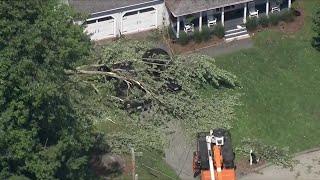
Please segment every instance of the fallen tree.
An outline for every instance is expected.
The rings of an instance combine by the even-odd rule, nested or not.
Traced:
[[[198,131],[202,131],[216,127],[225,127],[230,128],[233,117],[233,107],[238,104],[238,95],[228,90],[236,87],[238,84],[235,76],[230,73],[219,68],[214,63],[214,59],[210,57],[201,55],[179,56],[170,57],[165,51],[158,48],[154,49],[154,45],[147,42],[121,40],[108,46],[102,48],[94,54],[92,64],[80,66],[74,70],[70,70],[66,71],[79,86],[75,90],[75,95],[86,93],[87,96],[75,97],[75,102],[99,123],[103,119],[107,119],[122,130],[107,133],[113,151],[126,151],[128,144],[138,147],[151,148],[161,151],[165,141],[162,136],[166,130],[166,123],[171,120],[180,120],[188,133],[194,134]],[[209,97],[203,91],[215,91]],[[197,129],[193,128],[197,125]]]

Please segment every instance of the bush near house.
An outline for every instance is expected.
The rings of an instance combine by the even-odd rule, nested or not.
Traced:
[[[214,25],[213,34],[219,38],[223,38],[225,34],[225,29],[223,25],[221,24],[217,24],[215,27]]]
[[[203,33],[198,30],[200,29],[196,29],[193,34],[193,40],[197,43],[201,43],[203,39],[202,34]]]
[[[265,28],[266,27],[268,27],[269,23],[269,18],[265,15],[261,16],[258,20],[258,24],[261,26]]]
[[[201,34],[203,42],[204,41],[209,41],[211,37],[211,29],[208,27],[207,26],[203,26],[202,29]]]
[[[180,45],[185,45],[189,43],[190,39],[189,35],[185,32],[184,31],[180,31],[179,36],[178,40],[177,38],[178,43],[182,44]]]
[[[256,18],[249,18],[246,23],[246,25],[245,23],[246,27],[249,31],[253,31],[257,29],[258,25],[258,19]]]
[[[172,27],[169,26],[167,30],[168,35],[170,39],[175,40],[176,39],[176,35],[172,28]]]
[[[270,24],[274,26],[278,25],[281,20],[280,16],[276,14],[270,14],[269,16],[269,20]]]
[[[293,22],[295,18],[294,10],[290,9],[291,10],[281,12],[280,16],[280,20],[286,22]]]

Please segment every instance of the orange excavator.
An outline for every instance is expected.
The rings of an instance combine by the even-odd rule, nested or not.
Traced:
[[[232,147],[231,141],[231,137],[229,132],[223,129],[214,129],[209,132],[203,133],[198,133],[197,144],[197,150],[193,156],[193,167],[194,177],[200,176],[200,180],[236,180],[235,165],[234,161],[235,157]]]

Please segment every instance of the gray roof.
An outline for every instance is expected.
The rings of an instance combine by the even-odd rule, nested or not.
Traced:
[[[123,8],[136,5],[147,3],[158,1],[160,0],[67,0],[69,1],[69,5],[73,7],[80,12],[84,13],[88,13],[90,14],[105,11],[109,11],[111,10]]]
[[[253,1],[254,0],[165,0],[167,8],[171,11],[174,16],[181,16],[195,13],[208,10],[222,7],[237,4]]]

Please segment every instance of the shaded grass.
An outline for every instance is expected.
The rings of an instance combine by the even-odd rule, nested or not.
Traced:
[[[313,35],[311,17],[317,6],[320,6],[320,1],[316,0],[303,1],[306,14],[306,18],[305,25],[301,31],[292,35],[288,35],[273,31],[265,31],[257,34],[254,39],[255,47],[251,49],[216,58],[218,65],[223,68],[237,75],[243,87],[240,91],[245,94],[242,98],[243,105],[237,109],[237,119],[232,130],[234,142],[239,145],[241,140],[245,137],[261,139],[264,142],[282,147],[290,147],[291,152],[301,151],[312,147],[319,146],[320,128],[320,53],[315,50],[311,47],[310,40]]]

